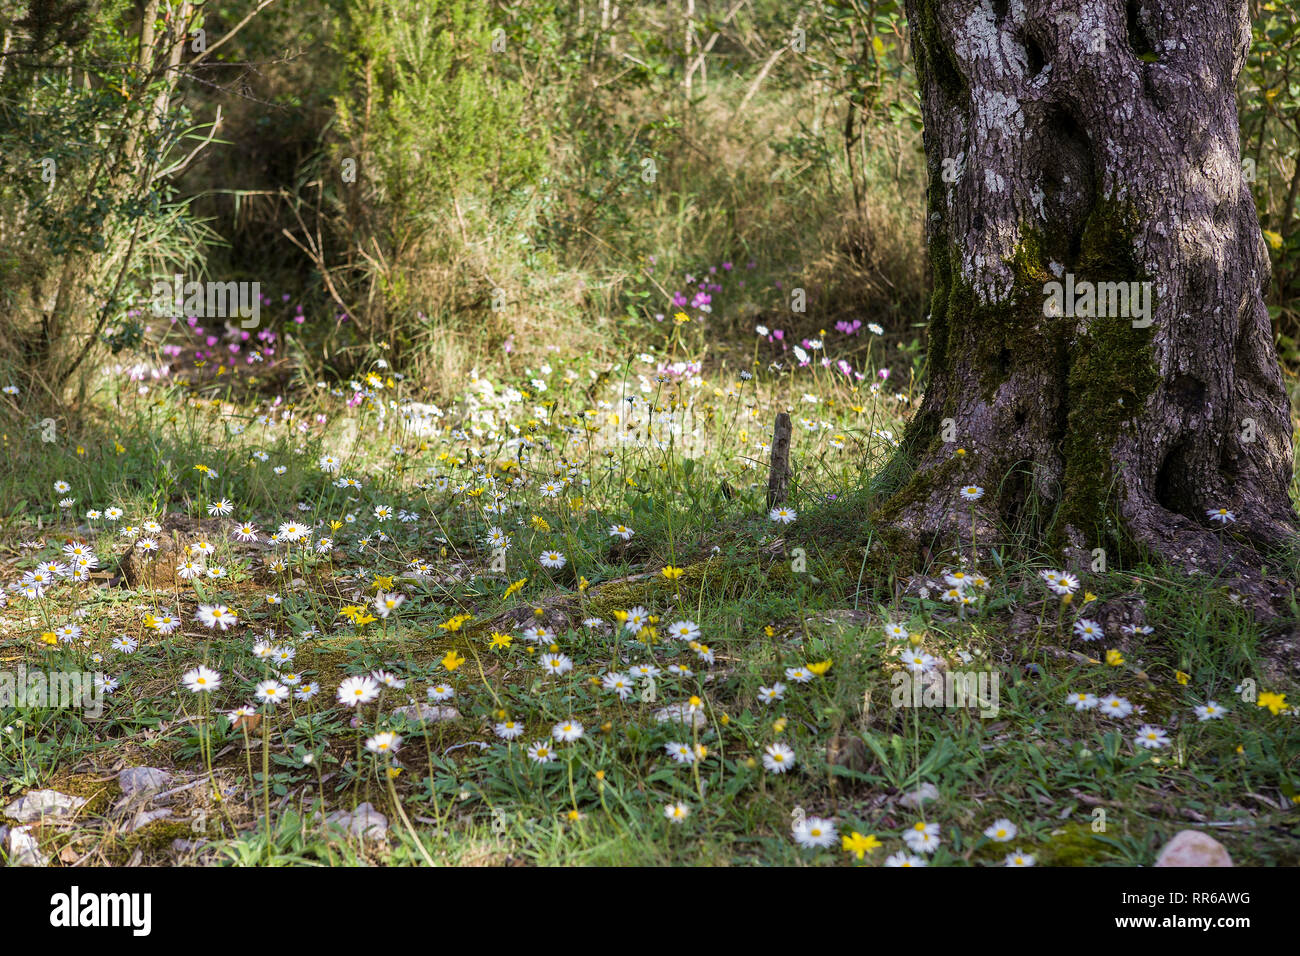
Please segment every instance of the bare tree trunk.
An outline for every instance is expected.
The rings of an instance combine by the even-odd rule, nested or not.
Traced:
[[[1289,498],[1292,469],[1291,420],[1264,301],[1270,267],[1253,201],[1242,174],[1234,88],[1251,40],[1245,0],[1208,6],[1188,0],[1103,0],[907,0],[913,51],[921,84],[929,183],[927,235],[934,275],[929,385],[897,461],[905,478],[876,514],[901,541],[960,536],[1041,514],[1038,531],[1080,564],[1098,547],[1117,553],[1151,552],[1188,569],[1218,567],[1223,555],[1237,574],[1260,562],[1257,551],[1295,540],[1296,520]],[[1237,514],[1222,543],[1204,511],[1223,507]],[[957,499],[960,487],[975,484],[986,490],[974,509]]]

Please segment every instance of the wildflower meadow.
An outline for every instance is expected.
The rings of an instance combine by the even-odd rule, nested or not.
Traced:
[[[1299,20],[1281,5],[1233,4],[1252,39],[1227,82],[1229,173],[1253,156],[1252,179],[1230,191],[1199,165],[1177,189],[1219,191],[1206,235],[1163,215],[1136,167],[1117,180],[1088,107],[1093,74],[1151,69],[1132,95],[1196,114],[1167,77],[1184,67],[1178,29],[1220,33],[1134,3],[1099,46],[1063,3],[572,3],[330,0],[317,5],[146,0],[69,6],[35,1],[4,5],[0,92],[2,283],[0,390],[0,861],[31,869],[421,866],[952,868],[1290,867],[1300,863],[1300,635],[1295,328]],[[1154,283],[1121,317],[1076,307],[1081,282]],[[1013,153],[1044,171],[1025,186],[999,158]],[[1076,84],[1045,121],[1052,83]],[[1201,258],[1159,246],[1176,232]]]

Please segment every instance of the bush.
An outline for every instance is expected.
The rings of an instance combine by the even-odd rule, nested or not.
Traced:
[[[168,182],[188,141],[200,137],[175,94],[189,24],[136,17],[131,3],[116,0],[91,11],[83,5],[31,0],[0,82],[0,229],[10,240],[0,267],[0,285],[7,299],[0,323],[0,350],[10,378],[27,384],[22,400],[58,404],[76,372],[98,344],[117,352],[140,341],[144,329],[130,311],[137,287],[154,271],[164,274],[183,268],[201,269],[203,244],[212,234],[188,215],[186,199],[177,197]],[[54,71],[45,65],[52,58],[68,64]],[[124,73],[119,67],[123,61],[134,65]]]

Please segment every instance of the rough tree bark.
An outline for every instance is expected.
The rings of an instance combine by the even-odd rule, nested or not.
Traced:
[[[1245,0],[1208,5],[1188,0],[997,0],[906,0],[920,87],[929,178],[927,239],[933,270],[930,375],[923,403],[905,436],[898,463],[905,478],[876,513],[900,540],[965,537],[1032,514],[1045,516],[1038,530],[1085,567],[1094,548],[1145,550],[1189,569],[1230,565],[1230,574],[1259,564],[1259,552],[1294,540],[1297,521],[1287,494],[1293,473],[1290,412],[1263,299],[1270,267],[1241,161],[1234,90],[1251,39]],[[1045,316],[1048,283],[1070,281],[1076,283],[1150,282],[1150,320],[1114,316],[1121,301],[1103,301],[1111,315]],[[1238,520],[1222,538],[1206,520],[1205,508],[1232,508]],[[958,489],[970,483],[987,489],[975,509],[957,500]]]

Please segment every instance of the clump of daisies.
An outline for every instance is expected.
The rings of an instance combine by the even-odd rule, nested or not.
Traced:
[[[979,601],[981,593],[989,587],[989,581],[985,576],[977,572],[968,572],[960,569],[944,570],[942,578],[945,587],[939,595],[944,602],[955,604],[960,615],[964,615],[966,609],[974,607]]]

